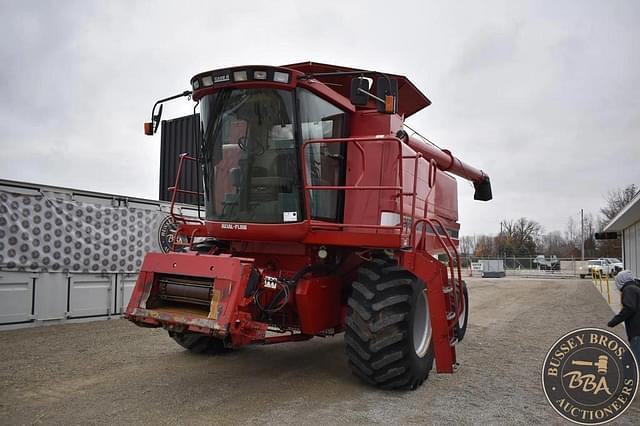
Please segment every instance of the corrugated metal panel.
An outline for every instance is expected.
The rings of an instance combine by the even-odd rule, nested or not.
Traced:
[[[172,193],[167,188],[174,186],[179,163],[179,155],[186,152],[191,156],[196,157],[196,142],[199,138],[200,132],[200,121],[199,114],[162,121],[161,126],[161,147],[159,200],[170,201]],[[184,163],[180,179],[180,189],[197,192],[197,167],[195,161],[188,161]],[[178,194],[177,202],[196,205],[198,200],[194,195],[184,194]],[[199,192],[203,192],[201,183]]]
[[[22,322],[32,320],[34,296],[33,289],[34,280],[31,274],[12,272],[4,272],[0,271],[0,324]]]
[[[640,274],[640,222],[637,222],[632,225],[624,229],[622,236],[624,240],[623,244],[624,248],[622,253],[623,261],[625,269],[628,269],[636,275]]]
[[[137,278],[137,274],[122,274],[117,276],[118,288],[119,288],[118,293],[116,296],[116,313],[120,314],[124,313],[125,310],[129,303]]]
[[[52,322],[64,322],[77,317],[88,318],[101,318],[122,313],[128,303],[144,254],[149,251],[157,251],[167,244],[166,235],[160,235],[159,228],[169,219],[167,202],[132,197],[0,179],[0,330]],[[179,204],[175,207],[183,214],[193,214],[191,207],[182,211],[183,205]]]
[[[628,253],[625,251],[625,268],[630,270],[637,276],[640,272],[640,222],[636,222],[636,223],[628,228],[625,233],[629,235]]]
[[[70,278],[68,291],[69,295],[68,303],[69,309],[67,313],[67,318],[72,318],[92,316],[109,315],[114,312],[112,307],[114,300],[111,293],[114,291],[115,275],[105,275],[73,274]]]
[[[40,273],[36,274],[35,286],[34,319],[42,321],[57,320],[64,320],[68,310],[69,280],[68,273],[56,272],[54,273]],[[30,273],[21,273],[25,275]]]
[[[11,272],[0,270],[0,330],[21,326],[36,325],[53,322],[60,323],[77,318],[105,317],[124,313],[129,301],[138,274],[129,273],[79,274],[58,272],[54,273]]]

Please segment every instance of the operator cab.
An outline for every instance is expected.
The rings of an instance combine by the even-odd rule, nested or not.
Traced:
[[[201,74],[192,78],[193,98],[199,103],[202,134],[202,166],[207,220],[217,222],[277,224],[300,222],[304,219],[304,194],[302,184],[302,171],[298,160],[302,142],[312,139],[333,139],[347,136],[347,109],[334,105],[309,89],[295,85],[297,75],[290,70],[264,67],[247,69],[214,71]],[[343,185],[345,162],[344,147],[339,144],[311,144],[305,150],[307,181],[312,185]],[[342,201],[342,191],[310,191],[311,218],[330,221],[339,221]]]
[[[163,102],[182,96],[191,96],[199,110],[201,141],[196,155],[201,175],[198,185],[204,183],[205,222],[208,234],[224,240],[285,241],[306,241],[310,231],[335,229],[340,224],[355,224],[360,233],[377,234],[375,227],[388,227],[382,233],[397,233],[399,225],[387,224],[385,209],[401,217],[402,204],[409,202],[408,197],[394,194],[402,177],[402,161],[398,164],[399,141],[404,119],[432,103],[406,77],[311,62],[280,66],[244,66],[203,72],[191,78],[191,91],[160,100],[153,106],[151,123],[145,123],[145,132],[152,135],[157,130]],[[274,234],[272,225],[277,225],[279,231]],[[368,140],[362,145],[357,138]]]

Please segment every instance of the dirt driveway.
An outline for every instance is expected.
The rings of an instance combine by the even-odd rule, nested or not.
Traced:
[[[161,330],[141,329],[123,320],[115,320],[34,328],[0,332],[0,424],[346,424],[565,424],[546,402],[540,386],[540,368],[547,349],[565,332],[584,326],[604,327],[612,312],[589,280],[470,279],[471,315],[466,339],[457,347],[461,369],[454,375],[433,374],[423,386],[414,392],[379,391],[361,383],[348,370],[341,336],[299,343],[247,348],[217,357],[197,356],[184,351]],[[640,397],[617,424],[638,424],[633,420],[640,418]]]

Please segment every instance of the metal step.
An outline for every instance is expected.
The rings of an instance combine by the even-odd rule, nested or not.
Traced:
[[[455,318],[455,312],[451,311],[449,311],[448,313],[447,311],[447,315],[446,317],[448,321],[449,321]]]
[[[452,292],[453,291],[453,287],[451,286],[445,286],[447,287],[443,287],[443,292],[444,294],[448,294]]]

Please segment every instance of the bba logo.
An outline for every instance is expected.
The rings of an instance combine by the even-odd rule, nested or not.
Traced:
[[[542,378],[543,389],[550,404],[561,416],[575,423],[586,425],[596,425],[608,422],[621,415],[630,405],[636,393],[638,385],[638,365],[628,345],[616,335],[608,331],[595,328],[586,328],[573,331],[559,339],[547,354],[543,365]]]
[[[165,253],[167,253],[171,251],[173,247],[173,243],[177,229],[177,223],[173,219],[171,215],[167,215],[162,221],[159,226],[158,231],[158,242],[161,250]]]

